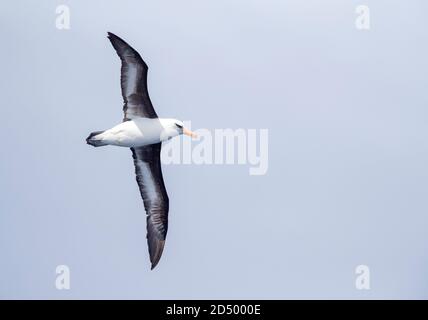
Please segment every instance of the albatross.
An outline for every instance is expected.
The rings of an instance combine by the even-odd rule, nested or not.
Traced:
[[[110,145],[131,148],[135,169],[136,179],[144,205],[147,216],[147,240],[152,270],[158,264],[164,248],[168,226],[169,200],[163,179],[161,167],[160,156],[162,142],[182,134],[192,137],[197,137],[194,133],[184,127],[182,121],[170,118],[159,118],[154,109],[148,93],[147,81],[148,67],[138,52],[119,37],[112,33],[108,32],[108,38],[121,60],[121,90],[124,103],[123,108],[124,115],[123,122],[105,131],[96,131],[91,133],[86,140],[87,144],[98,147]]]

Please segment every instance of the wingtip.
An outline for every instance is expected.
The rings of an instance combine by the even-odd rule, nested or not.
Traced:
[[[111,40],[114,39],[118,39],[123,41],[120,37],[115,34],[111,32],[107,32],[107,38]]]
[[[156,248],[150,255],[151,266],[151,270],[153,270],[158,264],[161,258],[163,251],[165,243],[165,241],[163,240],[158,242]]]

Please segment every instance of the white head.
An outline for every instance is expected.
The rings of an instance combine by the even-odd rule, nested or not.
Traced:
[[[193,138],[196,138],[197,136],[195,133],[185,128],[182,121],[175,119],[159,119],[164,129],[163,135],[164,134],[165,135],[165,139],[171,139],[171,138],[182,134],[187,135]]]

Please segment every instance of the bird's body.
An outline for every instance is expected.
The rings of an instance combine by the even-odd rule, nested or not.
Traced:
[[[147,239],[152,269],[158,264],[164,248],[168,225],[169,200],[162,175],[160,159],[161,143],[175,136],[182,134],[194,136],[192,132],[183,127],[183,123],[175,119],[158,118],[149,97],[147,86],[147,77],[148,67],[139,54],[123,40],[112,33],[108,33],[108,37],[121,60],[121,87],[124,103],[123,107],[124,115],[123,122],[107,130],[92,132],[86,140],[87,144],[97,147],[110,145],[131,148],[135,169],[136,178],[147,215]]]
[[[173,124],[181,124],[180,120],[172,119],[165,119],[157,118],[153,119],[147,118],[135,118],[132,120],[123,122],[90,138],[88,142],[92,142],[101,145],[109,145],[132,148],[133,147],[140,147],[165,141],[170,139],[180,134],[179,130],[180,129]]]

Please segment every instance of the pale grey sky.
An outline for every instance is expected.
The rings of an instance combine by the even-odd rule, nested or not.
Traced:
[[[317,0],[115,1],[20,1],[0,3],[1,127],[2,156],[0,163],[0,298],[138,298],[149,299],[176,298],[428,298],[428,207],[427,88],[428,26],[426,1],[371,0],[365,1]],[[265,176],[249,176],[247,166],[167,165],[163,170],[170,201],[170,224],[165,251],[157,268],[151,272],[147,251],[144,208],[138,192],[130,150],[111,147],[95,149],[84,144],[89,132],[110,127],[122,120],[118,59],[106,37],[107,30],[118,34],[138,50],[150,66],[149,83],[151,98],[159,115],[192,121],[192,128],[269,128],[269,170]],[[371,31],[358,31],[355,27],[355,7],[363,3],[371,8]],[[371,267],[371,291],[355,290],[355,266],[363,264]],[[71,270],[71,290],[61,292],[55,288],[55,267],[65,263]],[[55,29],[55,7],[61,3],[71,7],[71,30]]]

